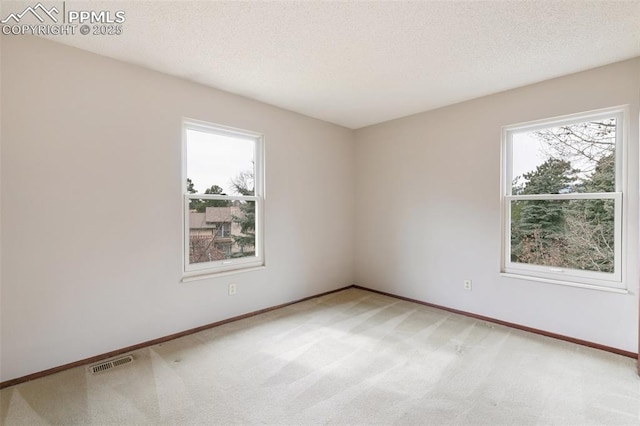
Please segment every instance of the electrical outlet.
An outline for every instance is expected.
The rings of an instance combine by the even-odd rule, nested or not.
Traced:
[[[234,283],[230,283],[228,289],[228,294],[231,295],[235,295],[236,293],[236,284]]]
[[[464,280],[464,284],[463,285],[465,290],[470,291],[472,290],[472,280]]]

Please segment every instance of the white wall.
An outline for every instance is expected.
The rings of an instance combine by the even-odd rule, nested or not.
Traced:
[[[356,283],[363,286],[634,352],[638,349],[638,112],[640,100],[640,58],[620,63],[361,129],[356,132],[357,185]],[[631,293],[624,295],[500,277],[500,126],[630,103],[629,181],[626,201],[632,207],[626,217],[628,237],[626,283]],[[463,279],[473,279],[473,292],[463,291]]]
[[[354,284],[354,150],[353,131],[277,108],[45,40],[26,37],[2,37],[2,200],[1,377],[3,381],[241,314]],[[266,134],[266,266],[264,270],[181,284],[181,118],[185,116]],[[227,296],[227,284],[237,282],[237,296]]]

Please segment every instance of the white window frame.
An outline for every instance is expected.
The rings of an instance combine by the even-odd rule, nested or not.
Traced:
[[[182,188],[183,210],[183,277],[186,281],[192,278],[206,278],[211,275],[226,272],[240,271],[265,266],[264,243],[264,135],[259,133],[192,119],[184,118],[182,122]],[[239,196],[204,194],[188,194],[187,189],[187,130],[193,130],[223,136],[246,140],[254,142],[254,196]],[[255,214],[256,218],[255,229],[255,256],[243,258],[235,258],[209,262],[190,264],[189,259],[189,239],[190,235],[189,222],[189,203],[191,199],[255,201]]]
[[[502,128],[501,200],[502,206],[501,212],[502,234],[501,273],[513,277],[558,284],[615,291],[625,289],[624,279],[625,273],[624,247],[626,247],[626,237],[623,231],[625,215],[623,201],[626,185],[626,119],[628,115],[627,106],[609,108],[506,126]],[[511,262],[511,202],[515,200],[579,200],[582,199],[614,199],[614,273],[608,273]],[[616,118],[615,165],[615,192],[603,193],[542,194],[528,195],[512,195],[513,169],[513,154],[512,147],[514,133],[529,132],[548,128],[613,117]]]

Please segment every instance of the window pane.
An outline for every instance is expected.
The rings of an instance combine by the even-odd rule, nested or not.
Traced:
[[[613,199],[588,199],[584,200],[523,200],[511,201],[511,261],[518,263],[614,273],[614,232],[615,203]]]
[[[531,131],[513,133],[512,138],[513,169],[512,174],[512,195],[529,194],[583,193],[615,192],[615,160],[616,118],[608,118]]]
[[[212,200],[190,200],[189,209],[189,264],[218,261],[236,258],[255,256],[255,202],[251,201]],[[218,204],[212,205],[202,205],[212,201]]]
[[[254,154],[255,140],[225,136],[208,132],[204,132],[188,129],[186,133],[187,141],[187,193],[223,194],[230,195],[254,195],[243,193],[245,190],[253,192],[254,165],[255,161]]]

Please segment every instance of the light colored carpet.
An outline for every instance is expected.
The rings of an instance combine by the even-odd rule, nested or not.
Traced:
[[[640,381],[632,359],[480,321],[361,290],[349,289],[134,352],[134,363],[93,375],[81,367],[1,390],[2,424],[100,424],[176,424],[287,424],[544,425],[640,425]]]

